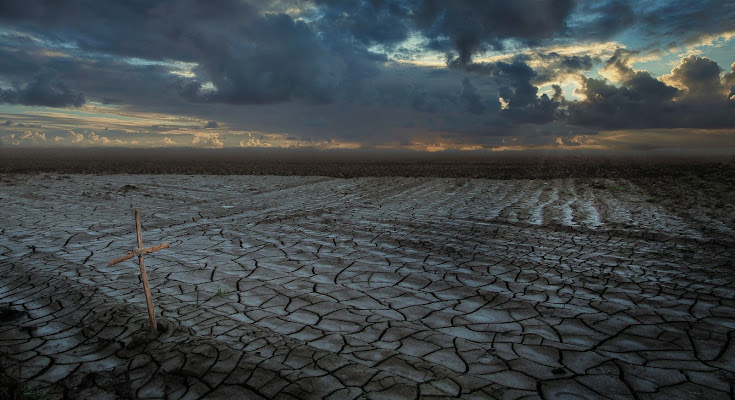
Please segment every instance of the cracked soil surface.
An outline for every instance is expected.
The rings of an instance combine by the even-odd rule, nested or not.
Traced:
[[[0,175],[0,365],[8,373],[56,398],[88,399],[305,398],[310,399],[381,398],[729,399],[735,394],[735,245],[732,207],[702,210],[653,196],[642,184],[626,179],[579,179],[511,180],[379,177],[339,178],[282,176],[74,175]],[[108,268],[106,263],[136,246],[132,208],[141,208],[145,247],[169,241],[171,247],[145,257],[161,333],[157,338],[147,334],[147,315],[136,258]]]

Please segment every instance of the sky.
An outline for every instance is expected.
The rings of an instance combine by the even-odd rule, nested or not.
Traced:
[[[257,147],[444,150],[601,149],[637,150],[710,148],[735,149],[735,0],[175,0],[0,0],[0,147]]]

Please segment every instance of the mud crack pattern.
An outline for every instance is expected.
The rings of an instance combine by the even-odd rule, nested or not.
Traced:
[[[0,360],[5,371],[57,398],[226,398],[506,398],[733,399],[735,380],[735,289],[733,267],[732,221],[711,220],[703,230],[701,220],[649,201],[641,189],[626,179],[597,183],[582,179],[492,181],[483,179],[278,177],[274,176],[18,175],[2,180],[0,220]],[[171,242],[171,248],[146,256],[149,278],[162,331],[158,338],[146,334],[147,313],[134,259],[109,268],[106,263],[136,246],[132,208],[142,209],[145,245]]]

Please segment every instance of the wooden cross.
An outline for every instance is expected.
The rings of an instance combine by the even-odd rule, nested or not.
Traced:
[[[109,262],[107,266],[111,266],[134,257],[137,255],[139,259],[139,263],[141,274],[141,279],[144,289],[151,326],[151,332],[157,335],[157,327],[152,299],[149,286],[143,258],[144,254],[151,253],[169,247],[169,243],[164,243],[156,246],[144,248],[143,246],[140,219],[140,210],[135,208],[135,217],[137,236],[138,249],[128,252],[126,255]]]

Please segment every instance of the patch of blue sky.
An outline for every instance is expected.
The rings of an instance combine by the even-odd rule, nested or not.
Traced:
[[[193,63],[175,60],[153,60],[134,57],[122,57],[120,60],[131,65],[140,67],[153,66],[160,66],[168,69],[171,74],[179,75],[189,77],[195,76],[194,70],[198,65],[197,63]]]
[[[61,40],[59,36],[49,37],[19,30],[0,27],[0,35],[1,41],[4,46],[27,49],[29,47],[48,50],[79,50],[78,42],[71,40]]]
[[[661,76],[670,73],[673,68],[680,64],[682,58],[690,55],[694,55],[708,58],[716,62],[723,69],[723,73],[731,71],[731,66],[735,61],[735,36],[728,40],[716,39],[713,44],[690,47],[691,48],[681,47],[669,52],[665,52],[659,57],[650,57],[638,62],[634,62],[632,66],[637,70],[645,70],[651,73],[652,76]]]

